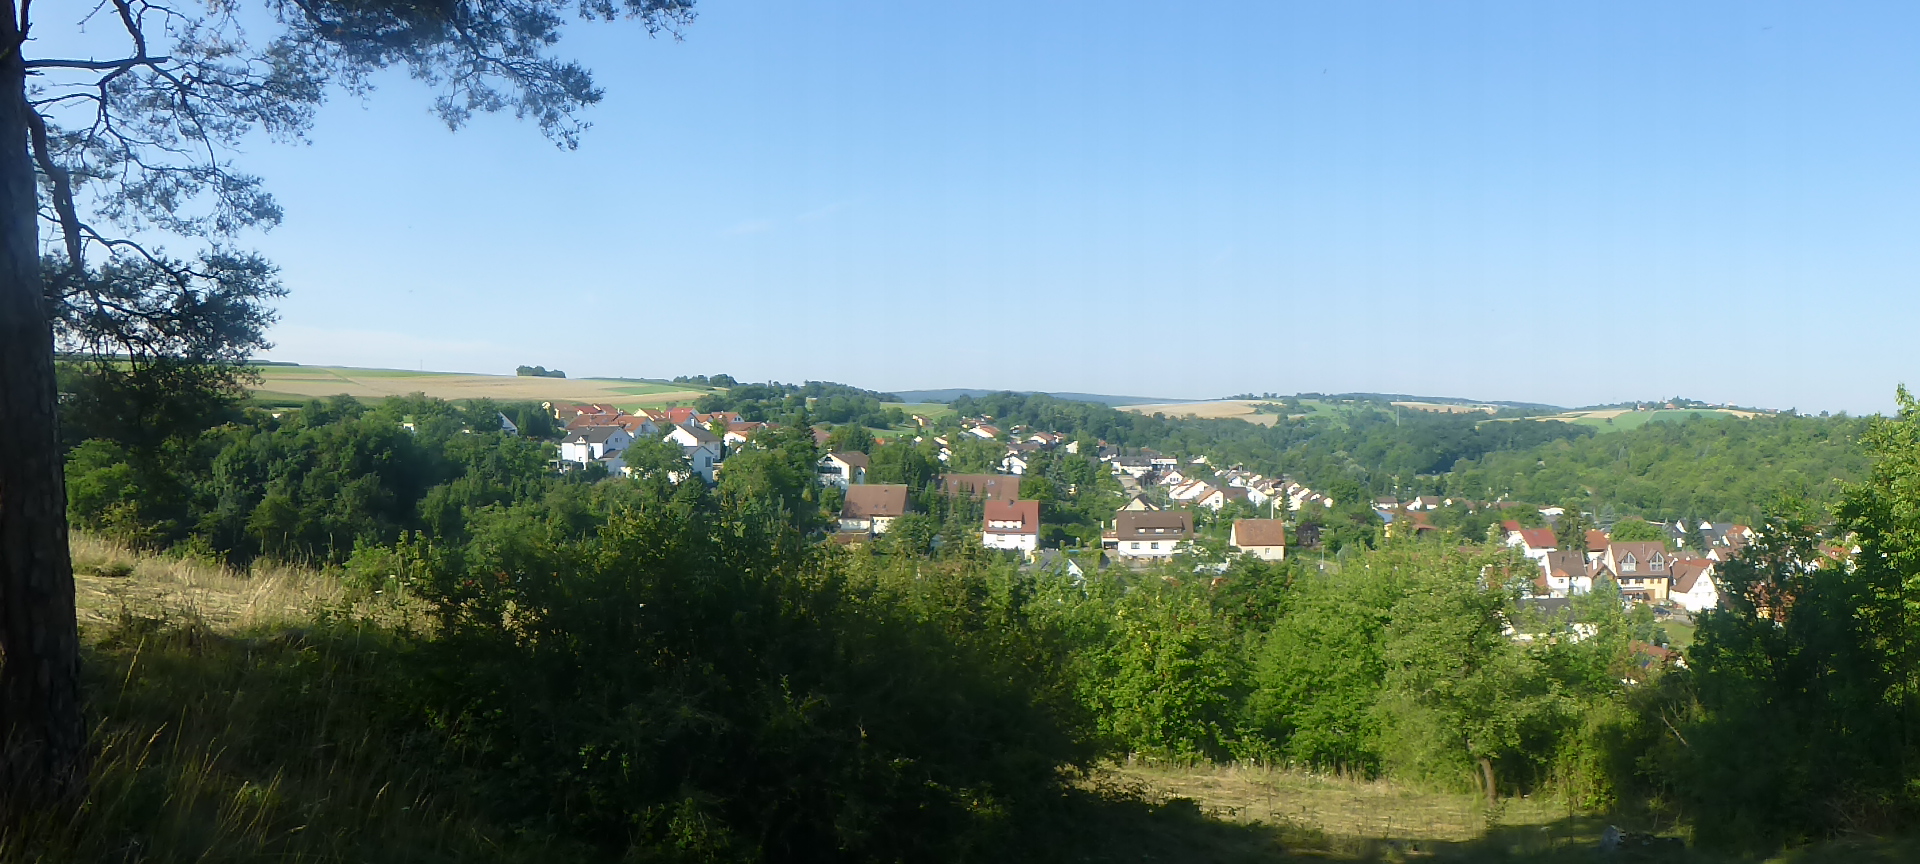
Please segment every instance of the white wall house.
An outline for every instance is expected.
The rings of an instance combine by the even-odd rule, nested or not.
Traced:
[[[1175,554],[1192,537],[1192,518],[1190,513],[1183,511],[1123,511],[1116,514],[1116,526],[1112,539],[1107,541],[1109,550],[1115,557],[1134,559],[1166,559]]]
[[[867,454],[855,452],[835,452],[824,455],[816,465],[817,477],[821,483],[846,488],[851,485],[864,484],[869,458]]]
[[[1703,562],[1696,560],[1681,560],[1674,565],[1675,575],[1669,598],[1675,604],[1691,612],[1717,608],[1719,599],[1716,576],[1716,566],[1711,562]]]
[[[721,440],[705,428],[693,425],[675,425],[662,439],[681,446],[684,456],[695,473],[708,483],[714,483],[717,467],[723,461],[724,452]]]
[[[561,444],[561,460],[583,466],[601,459],[609,454],[624,450],[631,445],[633,438],[625,429],[617,426],[592,426],[583,428],[565,437]]]
[[[1040,525],[1039,501],[1017,500],[1011,501],[989,500],[984,503],[984,522],[982,530],[982,546],[993,549],[1007,549],[1033,553],[1037,548]]]

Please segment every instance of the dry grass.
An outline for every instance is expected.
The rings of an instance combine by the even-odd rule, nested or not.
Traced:
[[[1150,790],[1150,794],[1189,798],[1214,818],[1245,824],[1288,824],[1313,830],[1332,838],[1367,841],[1426,841],[1461,843],[1482,839],[1494,827],[1546,826],[1569,817],[1564,804],[1546,799],[1506,799],[1492,811],[1478,795],[1418,789],[1397,783],[1250,765],[1212,766],[1163,766],[1134,763],[1111,768],[1117,776]]]
[[[70,542],[74,562],[77,614],[83,630],[96,630],[118,623],[129,612],[142,616],[197,620],[214,631],[228,633],[311,621],[321,611],[351,609],[363,615],[387,616],[403,611],[400,598],[357,596],[343,580],[313,570],[276,564],[257,564],[244,572],[193,559],[138,552],[106,539],[75,533]]]

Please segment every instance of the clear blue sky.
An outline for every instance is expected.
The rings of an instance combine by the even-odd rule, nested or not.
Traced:
[[[593,69],[608,92],[579,151],[559,152],[530,125],[493,117],[451,134],[428,113],[429,93],[397,77],[365,103],[340,97],[323,114],[311,147],[257,146],[241,162],[267,176],[289,212],[284,226],[260,240],[291,287],[271,357],[302,362],[492,372],[537,362],[579,376],[661,376],[724,371],[746,380],[832,379],[878,389],[967,386],[1202,398],[1248,391],[1379,391],[1580,404],[1674,395],[1805,410],[1884,411],[1920,356],[1920,5],[1753,3],[1078,3],[704,2],[684,41],[647,40],[632,26],[574,26],[561,48]]]

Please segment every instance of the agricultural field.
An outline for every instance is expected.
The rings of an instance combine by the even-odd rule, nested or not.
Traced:
[[[1535,420],[1556,420],[1581,425],[1590,426],[1603,431],[1625,431],[1656,421],[1669,422],[1682,421],[1698,417],[1727,416],[1746,418],[1757,416],[1755,412],[1730,409],[1664,409],[1639,411],[1628,409],[1611,409],[1584,411],[1573,411],[1531,418]]]
[[[263,366],[254,393],[256,400],[270,404],[297,404],[312,398],[344,394],[365,400],[417,393],[448,400],[488,398],[503,401],[570,401],[610,403],[628,409],[696,400],[713,389],[626,379],[575,379],[310,366]]]
[[[1262,425],[1272,425],[1280,419],[1278,414],[1255,413],[1255,406],[1276,400],[1218,400],[1200,402],[1143,404],[1119,406],[1120,410],[1144,414],[1162,413],[1170,417],[1192,416],[1204,419],[1235,418]]]

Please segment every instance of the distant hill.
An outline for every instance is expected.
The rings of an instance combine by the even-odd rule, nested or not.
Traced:
[[[1004,390],[954,388],[948,389],[892,391],[905,403],[950,402],[963,396],[980,397],[1008,391]],[[1049,392],[1044,394],[1062,399],[1118,406],[1182,401],[1168,398],[1106,395],[1069,392]],[[1009,391],[1024,395],[1041,391]]]

